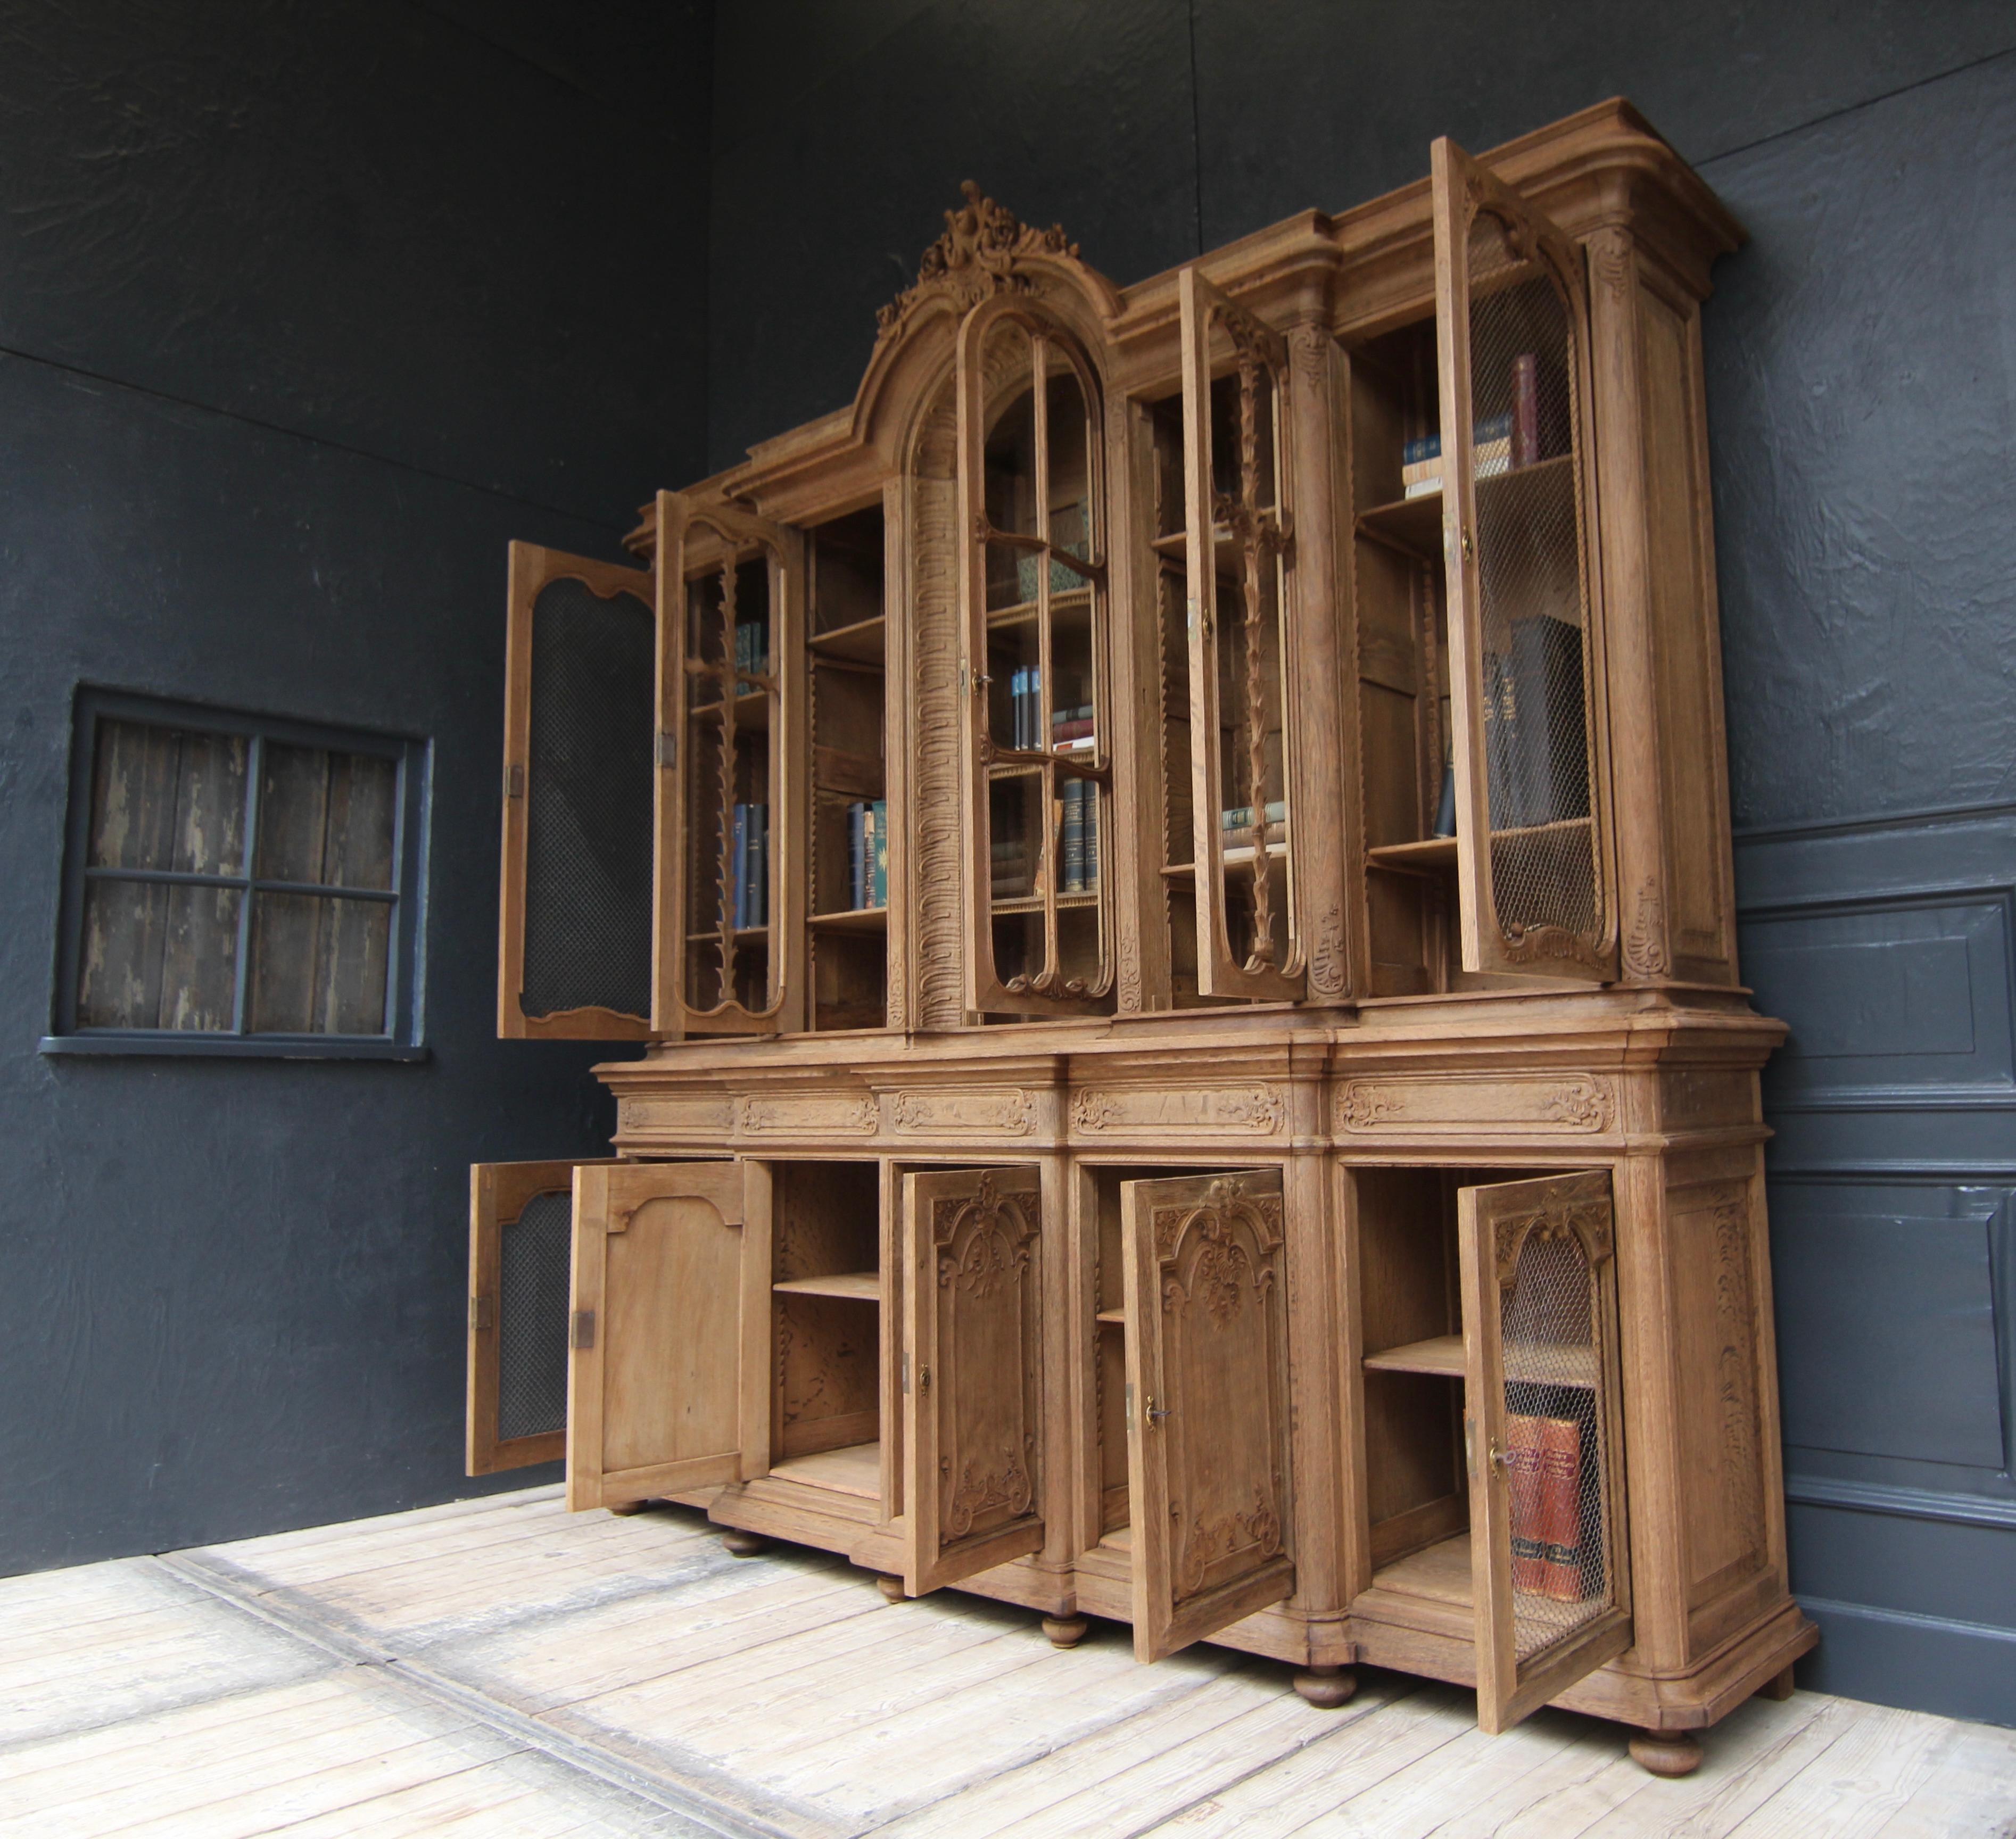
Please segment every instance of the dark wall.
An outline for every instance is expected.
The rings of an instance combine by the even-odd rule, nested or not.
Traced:
[[[709,464],[730,464],[749,442],[849,400],[873,340],[873,308],[901,288],[969,175],[1029,221],[1060,221],[1093,265],[1129,283],[1307,206],[1337,211],[1423,175],[1437,133],[1480,149],[1614,93],[1629,94],[1747,222],[1754,241],[1719,267],[1705,329],[1731,750],[1748,975],[1794,1034],[1771,1077],[1773,1208],[1794,1583],[1824,1632],[1807,1682],[1855,1695],[2016,1722],[2016,582],[2006,552],[2016,516],[2016,16],[2003,0],[1658,8],[1435,0],[1402,8],[1233,0],[845,0],[817,9],[745,0],[717,20]]]
[[[172,1546],[387,1510],[475,1490],[459,1473],[467,1162],[596,1152],[613,1122],[587,1074],[594,1049],[495,1040],[495,938],[505,543],[516,535],[608,556],[648,491],[703,466],[708,17],[701,5],[484,5],[101,3],[87,7],[0,5],[0,1104],[9,1168],[0,1194],[0,1572]],[[45,1058],[71,694],[80,681],[419,735],[432,744],[423,1063]]]

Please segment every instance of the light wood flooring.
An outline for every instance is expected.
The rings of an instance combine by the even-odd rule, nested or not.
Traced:
[[[0,1837],[386,1834],[844,1836],[1135,1835],[1261,1839],[1294,1834],[1622,1839],[1629,1835],[1939,1839],[2016,1834],[2016,1733],[1810,1694],[1744,1705],[1711,1736],[1704,1769],[1683,1782],[1655,1781],[1626,1760],[1618,1729],[1552,1711],[1496,1740],[1478,1735],[1468,1693],[1375,1673],[1342,1711],[1313,1711],[1287,1690],[1287,1669],[1204,1647],[1150,1668],[1133,1662],[1123,1629],[1101,1624],[1077,1650],[1053,1650],[1030,1614],[952,1594],[891,1606],[865,1571],[790,1548],[738,1560],[696,1511],[566,1516],[555,1489],[542,1488],[200,1550],[0,1581]]]

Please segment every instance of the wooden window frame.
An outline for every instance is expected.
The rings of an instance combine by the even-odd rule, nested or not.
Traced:
[[[423,1037],[421,942],[424,934],[430,743],[417,737],[319,723],[81,685],[74,696],[60,919],[56,941],[51,1031],[39,1044],[44,1054],[176,1055],[417,1061],[428,1057]],[[95,878],[243,889],[232,1030],[207,1031],[81,1027],[77,1014],[86,885]],[[108,720],[244,737],[249,743],[245,859],[240,873],[214,876],[170,870],[89,869],[87,858],[99,729]],[[252,896],[273,888],[328,898],[364,898],[391,906],[384,1030],[372,1035],[250,1031],[246,1028]],[[274,881],[256,874],[261,751],[265,743],[374,755],[394,761],[398,772],[391,888],[366,890]]]

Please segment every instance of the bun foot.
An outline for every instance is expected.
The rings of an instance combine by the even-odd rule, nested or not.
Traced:
[[[1699,1740],[1690,1733],[1643,1731],[1632,1736],[1628,1747],[1633,1759],[1649,1772],[1660,1777],[1676,1778],[1690,1774],[1699,1767],[1704,1754]]]
[[[607,1511],[615,1517],[630,1517],[643,1513],[648,1503],[639,1500],[616,1503],[608,1506]]]
[[[1084,1638],[1089,1629],[1089,1622],[1084,1616],[1047,1616],[1042,1618],[1041,1625],[1043,1632],[1056,1648],[1067,1649],[1075,1646]]]
[[[885,1574],[877,1574],[875,1581],[880,1592],[887,1601],[894,1603],[905,1600],[905,1594],[903,1580],[899,1577]]]
[[[731,1554],[738,1556],[752,1556],[763,1553],[770,1548],[772,1541],[766,1536],[741,1528],[729,1528],[721,1535],[722,1547]]]
[[[1334,1665],[1312,1666],[1296,1672],[1292,1682],[1294,1690],[1311,1706],[1323,1709],[1334,1709],[1345,1704],[1354,1695],[1358,1684],[1354,1669]]]

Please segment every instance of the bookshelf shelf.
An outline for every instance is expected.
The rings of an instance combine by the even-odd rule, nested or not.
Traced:
[[[1550,1343],[1510,1341],[1503,1350],[1506,1378],[1514,1382],[1589,1389],[1598,1383],[1595,1355],[1592,1348]],[[1366,1356],[1363,1362],[1366,1370],[1440,1375],[1461,1378],[1466,1372],[1464,1344],[1460,1334],[1434,1337]]]
[[[1381,867],[1421,870],[1454,869],[1458,860],[1458,840],[1455,837],[1429,838],[1413,842],[1377,846],[1366,850],[1367,862]]]
[[[991,904],[992,912],[998,915],[1042,912],[1044,909],[1044,896],[1038,894],[995,898]],[[1055,898],[1055,905],[1060,911],[1097,907],[1100,902],[1100,895],[1096,892],[1058,894]]]
[[[822,659],[881,667],[886,657],[887,619],[879,615],[812,635],[807,643],[812,654]]]
[[[888,916],[885,907],[875,907],[855,909],[844,909],[809,916],[807,923],[815,930],[837,933],[857,934],[864,935],[882,934],[887,931]]]
[[[880,1279],[878,1271],[869,1271],[777,1281],[772,1284],[773,1291],[780,1294],[800,1294],[880,1304],[881,1298]]]
[[[1098,1311],[1095,1318],[1096,1323],[1104,1326],[1125,1326],[1129,1319],[1126,1311],[1123,1308]]]

